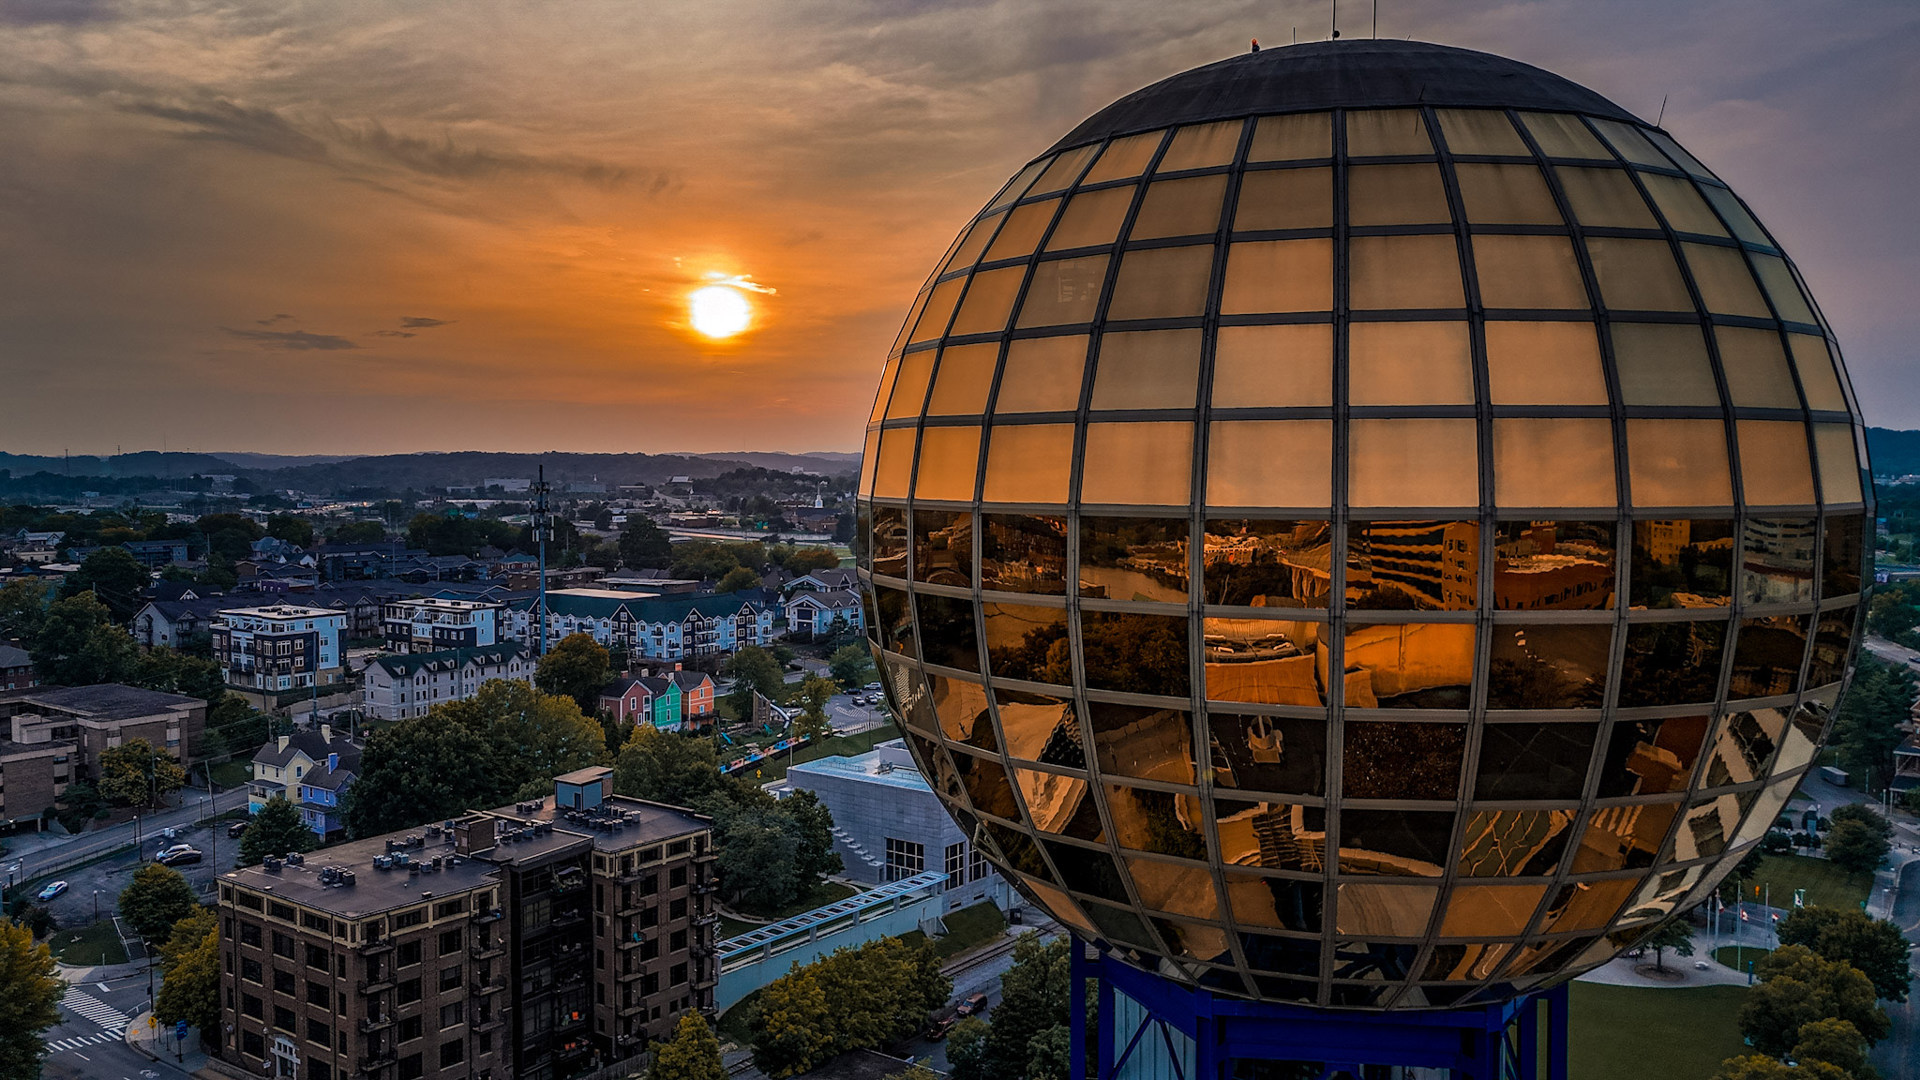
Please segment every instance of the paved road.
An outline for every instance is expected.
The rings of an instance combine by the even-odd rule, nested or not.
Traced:
[[[81,834],[67,843],[38,850],[6,863],[12,882],[29,881],[43,873],[39,868],[77,858],[112,850],[130,843],[138,837],[145,841],[158,839],[164,828],[188,826],[206,816],[213,816],[246,805],[247,795],[244,787],[238,787],[209,798],[203,791],[188,791],[181,793],[184,805],[95,832]],[[19,870],[12,870],[17,862]]]
[[[1869,636],[1863,643],[1865,648],[1881,659],[1896,664],[1910,664],[1920,661],[1920,652],[1903,647],[1885,639]]]
[[[60,1007],[62,1022],[45,1034],[49,1052],[41,1074],[44,1080],[151,1080],[157,1077],[177,1077],[189,1075],[170,1060],[157,1063],[125,1043],[125,1026],[147,1007],[147,984],[144,972],[110,978],[106,983],[93,982],[72,986]]]
[[[1920,1077],[1920,1002],[1911,997],[1907,1003],[1882,1003],[1893,1022],[1893,1029],[1888,1039],[1875,1048],[1869,1058],[1884,1077]],[[1892,919],[1902,928],[1909,940],[1915,940],[1920,931],[1920,868],[1920,861],[1910,861],[1900,868]]]

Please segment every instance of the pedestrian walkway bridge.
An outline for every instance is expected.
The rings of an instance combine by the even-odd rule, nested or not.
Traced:
[[[917,929],[938,934],[937,920],[943,915],[946,873],[931,871],[901,879],[720,942],[718,946],[720,973],[714,1005],[721,1012],[786,973],[794,962],[804,966],[842,947],[857,946],[884,936],[897,936]]]

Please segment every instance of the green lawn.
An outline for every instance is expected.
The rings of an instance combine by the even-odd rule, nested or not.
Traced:
[[[856,735],[831,737],[822,741],[817,741],[795,752],[790,762],[786,755],[763,762],[756,770],[758,775],[746,774],[754,783],[764,783],[784,777],[790,764],[802,763],[829,756],[852,756],[870,752],[875,744],[901,737],[899,731],[889,723]]]
[[[776,922],[855,895],[859,890],[843,883],[828,881],[821,884],[808,894],[770,914],[768,918],[769,922]],[[764,924],[735,919],[722,913],[719,924],[720,939],[724,940],[755,929]]]
[[[935,954],[945,961],[999,938],[1006,930],[1006,922],[998,907],[989,900],[947,915],[942,918],[949,932],[934,942]],[[902,940],[913,944],[925,939],[920,931],[916,930],[902,935]]]
[[[214,782],[227,789],[244,785],[252,778],[251,762],[239,761],[229,761],[210,766],[209,771]]]
[[[75,966],[85,966],[126,963],[128,956],[110,919],[76,929],[63,929],[55,931],[49,941],[54,955],[63,962]]]
[[[1742,883],[1742,898],[1749,902],[1770,898],[1774,908],[1792,908],[1795,889],[1806,889],[1805,904],[1855,909],[1868,897],[1872,883],[1872,874],[1847,874],[1826,859],[1799,855],[1771,855],[1763,858],[1759,873]],[[1762,887],[1760,895],[1754,892],[1754,886]]]
[[[730,1040],[742,1048],[749,1047],[752,1035],[749,1025],[758,1008],[757,1002],[761,991],[756,990],[743,998],[719,1017],[716,1026],[716,1034],[723,1042]]]
[[[1770,954],[1770,949],[1758,947],[1743,947],[1738,950],[1733,946],[1724,946],[1714,951],[1714,959],[1724,966],[1745,973],[1748,969],[1747,964],[1756,964]]]
[[[1737,1026],[1737,1012],[1747,989],[1736,985],[1680,989],[1627,987],[1577,982],[1571,988],[1570,1066],[1572,1080],[1641,1080],[1653,1076],[1666,1080],[1710,1080],[1725,1059],[1747,1052]]]

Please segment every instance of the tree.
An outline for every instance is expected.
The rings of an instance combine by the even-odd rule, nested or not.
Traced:
[[[265,527],[266,535],[303,548],[312,546],[314,539],[314,528],[310,519],[292,514],[274,514],[269,517]]]
[[[1740,1029],[1758,1051],[1778,1057],[1791,1050],[1803,1025],[1830,1017],[1847,1021],[1871,1044],[1885,1038],[1892,1028],[1888,1015],[1876,1005],[1874,985],[1863,973],[1845,962],[1824,960],[1802,945],[1784,945],[1761,960],[1755,969],[1761,981],[1750,989],[1739,1013]]]
[[[1694,953],[1691,929],[1681,916],[1674,916],[1662,923],[1638,943],[1642,946],[1654,948],[1656,955],[1656,969],[1664,972],[1663,957],[1664,951],[1670,948],[1679,956],[1690,956]]]
[[[783,568],[798,578],[816,570],[838,568],[841,559],[828,547],[808,546],[796,550],[784,560]]]
[[[48,945],[35,943],[31,929],[12,920],[0,919],[0,1080],[38,1080],[46,1050],[40,1033],[62,1021],[57,1005],[65,993],[66,985],[59,977]]]
[[[949,1029],[947,1041],[947,1057],[953,1080],[997,1080],[989,1071],[989,1044],[991,1037],[991,1027],[984,1018],[971,1016],[960,1020]]]
[[[1073,1080],[1070,1032],[1063,1025],[1053,1025],[1036,1034],[1029,1042],[1028,1047],[1030,1056],[1024,1076],[1031,1080]]]
[[[830,700],[838,691],[838,686],[833,680],[810,675],[800,686],[797,696],[803,708],[803,713],[797,725],[797,734],[813,737],[819,737],[830,733],[832,729],[826,706]]]
[[[1815,1062],[1821,1062],[1832,1066],[1848,1076],[1863,1078],[1873,1074],[1867,1063],[1867,1043],[1851,1023],[1834,1017],[1807,1023],[1799,1029],[1797,1041],[1792,1052],[1793,1058],[1803,1066]]]
[[[621,559],[626,566],[636,568],[664,569],[673,563],[673,546],[667,533],[642,513],[630,513],[617,542]]]
[[[587,633],[574,633],[563,639],[538,661],[534,683],[541,691],[573,699],[585,716],[598,715],[600,694],[612,677],[609,652]]]
[[[828,1007],[823,990],[807,971],[795,963],[787,975],[776,980],[761,991],[758,1010],[751,1022],[753,1059],[755,1066],[777,1080],[807,1071],[824,1059],[833,1039],[826,1027]]]
[[[1774,1058],[1755,1054],[1726,1059],[1712,1080],[1856,1080],[1826,1062],[1813,1062],[1795,1066],[1789,1066]]]
[[[816,793],[805,789],[798,789],[787,798],[776,803],[780,810],[790,816],[797,826],[797,842],[794,852],[795,892],[802,897],[813,891],[824,878],[842,872],[844,865],[841,856],[835,851],[832,833],[834,825],[831,812],[819,799]]]
[[[204,1042],[219,1043],[221,965],[217,914],[210,908],[197,907],[174,925],[160,955],[164,981],[155,1003],[155,1015],[163,1024],[171,1025],[182,1019],[200,1031]]]
[[[717,870],[730,901],[745,911],[771,913],[789,904],[797,897],[796,883],[799,877],[794,855],[800,838],[797,824],[775,806],[740,810],[724,815],[724,824],[716,820]]]
[[[381,521],[355,521],[338,526],[331,531],[330,542],[343,545],[380,543],[386,540],[386,529]]]
[[[159,797],[178,790],[185,784],[186,772],[172,756],[155,748],[146,740],[137,738],[107,749],[100,754],[97,787],[102,795],[119,805],[130,806],[143,804],[157,806]]]
[[[1902,665],[1896,667],[1863,653],[1858,660],[1855,677],[1838,711],[1830,740],[1846,767],[1853,772],[1864,790],[1878,791],[1890,781],[1893,771],[1893,752],[1906,738],[1900,726],[1908,720],[1910,706],[1916,695],[1916,677]]]
[[[1834,822],[1826,838],[1826,853],[1831,862],[1850,873],[1870,874],[1882,864],[1891,847],[1886,836],[1876,832],[1868,825],[1856,820],[1839,820]]]
[[[138,649],[130,634],[113,623],[110,610],[90,593],[60,599],[50,606],[29,649],[40,675],[50,683],[77,686],[126,681],[134,672]]]
[[[30,642],[36,637],[45,618],[52,590],[51,583],[29,578],[8,581],[0,587],[0,637],[7,637]]]
[[[1779,941],[1784,945],[1803,945],[1826,960],[1848,962],[1866,974],[1880,998],[1900,1002],[1907,1000],[1911,978],[1908,955],[1911,946],[1895,923],[1869,918],[1863,911],[1815,905],[1793,911],[1778,926]]]
[[[872,679],[875,670],[868,647],[864,642],[857,642],[840,647],[829,658],[829,669],[832,676],[843,688],[852,689],[863,685]]]
[[[737,566],[727,572],[720,578],[715,590],[720,595],[759,588],[760,576],[752,570],[743,566]]]
[[[728,1075],[722,1060],[719,1042],[701,1015],[691,1011],[682,1015],[670,1040],[657,1046],[647,1080],[725,1080]]]
[[[950,1035],[949,1057],[956,1080],[986,1080],[990,1078],[1026,1076],[1035,1058],[1035,1039],[1045,1036],[1042,1047],[1057,1038],[1052,1029],[1066,1030],[1072,985],[1069,976],[1071,937],[1064,936],[1042,946],[1033,935],[1024,935],[1015,943],[1013,964],[1002,977],[1002,1002],[993,1012],[982,1046],[957,1052]]]
[[[558,775],[600,763],[605,752],[604,731],[567,696],[546,693],[517,680],[489,680],[471,698],[439,707],[474,727],[491,733],[506,769],[502,776],[503,788],[510,792],[533,780],[547,781]]]
[[[136,685],[147,689],[198,697],[208,702],[210,707],[222,704],[228,696],[223,672],[219,665],[209,658],[188,654],[160,645],[145,652],[136,663],[132,677]]]
[[[300,811],[283,796],[275,795],[265,802],[241,837],[236,866],[250,866],[258,864],[264,857],[284,855],[291,852],[305,853],[319,847],[319,837],[302,819]]]
[[[735,680],[735,686],[728,696],[737,714],[743,718],[752,715],[753,696],[756,692],[777,703],[783,699],[785,684],[780,667],[765,649],[749,645],[740,649],[729,662],[728,671]]]
[[[169,937],[175,924],[199,907],[193,888],[179,871],[155,862],[143,867],[134,874],[130,883],[119,895],[118,904],[121,915],[147,943],[159,943]]]
[[[685,806],[703,803],[715,795],[723,785],[711,741],[658,730],[651,723],[634,726],[614,761],[612,778],[614,791],[622,795]]]
[[[405,719],[394,726],[371,733],[362,754],[362,770],[343,797],[343,811],[349,836],[361,838],[456,816],[476,806],[498,806],[508,801],[499,778],[498,748],[487,732],[474,728],[437,707],[423,716]]]
[[[62,587],[63,596],[71,597],[89,593],[104,602],[117,621],[127,621],[144,603],[140,595],[152,582],[146,567],[127,548],[117,545],[99,548],[87,556],[79,570],[71,575]]]

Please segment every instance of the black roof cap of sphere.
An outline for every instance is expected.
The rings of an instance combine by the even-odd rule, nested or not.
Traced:
[[[1632,122],[1638,118],[1595,92],[1543,69],[1491,54],[1422,42],[1367,39],[1308,43],[1243,54],[1177,74],[1117,100],[1076,127],[1053,147],[1055,151],[1103,139],[1171,126],[1262,114],[1327,109],[1418,106],[1507,108],[1575,112]]]

